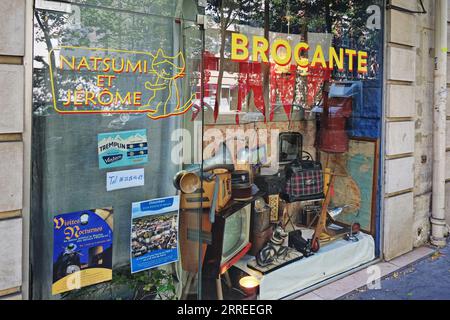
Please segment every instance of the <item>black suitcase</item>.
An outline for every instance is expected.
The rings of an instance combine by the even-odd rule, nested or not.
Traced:
[[[285,185],[286,181],[285,174],[284,170],[280,170],[277,174],[268,176],[256,176],[254,180],[254,184],[262,191],[266,193],[266,195],[277,195],[283,192]]]

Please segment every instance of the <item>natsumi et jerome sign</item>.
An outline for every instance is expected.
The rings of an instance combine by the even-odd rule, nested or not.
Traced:
[[[155,53],[108,49],[63,46],[50,51],[50,62],[50,74],[54,107],[58,113],[65,114],[130,113],[147,113],[148,117],[155,120],[183,114],[190,109],[195,95],[183,97],[181,89],[181,80],[185,75],[185,61],[182,51],[170,57],[161,48]]]

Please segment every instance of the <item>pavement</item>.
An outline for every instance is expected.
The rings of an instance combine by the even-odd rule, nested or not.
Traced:
[[[356,272],[297,298],[296,300],[450,300],[450,242],[445,248],[439,249],[429,246],[423,246],[390,261],[383,261],[369,267]],[[376,279],[379,279],[378,284],[379,288],[369,289],[366,284],[370,283],[369,278],[375,274],[374,269],[376,272]]]
[[[411,264],[389,275],[381,281],[381,288],[377,290],[368,290],[367,287],[361,288],[345,296],[340,298],[340,300],[450,300],[450,243],[445,248],[435,251],[432,255]]]

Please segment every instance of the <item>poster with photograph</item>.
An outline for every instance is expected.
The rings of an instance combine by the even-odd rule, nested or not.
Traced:
[[[134,203],[132,205],[131,240],[131,272],[134,273],[153,268],[178,261],[178,226],[179,204],[179,196],[175,196]]]
[[[53,273],[52,294],[54,295],[111,280],[112,278],[112,257],[113,235],[113,208],[103,208],[101,209],[93,209],[70,213],[61,214],[54,217]]]
[[[146,129],[139,130],[136,130],[119,132],[105,133],[98,134],[98,150],[99,168],[103,169],[143,164],[148,162],[148,143]]]

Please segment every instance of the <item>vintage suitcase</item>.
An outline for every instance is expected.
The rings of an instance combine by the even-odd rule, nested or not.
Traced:
[[[319,199],[324,198],[324,177],[321,163],[310,159],[306,160],[296,160],[286,168],[286,183],[282,198],[288,202],[293,202]],[[310,155],[309,158],[313,158]]]
[[[280,170],[277,174],[269,176],[256,176],[254,180],[254,184],[262,191],[266,193],[266,195],[277,195],[283,192],[284,186],[286,181],[285,177],[285,173],[284,170]]]

